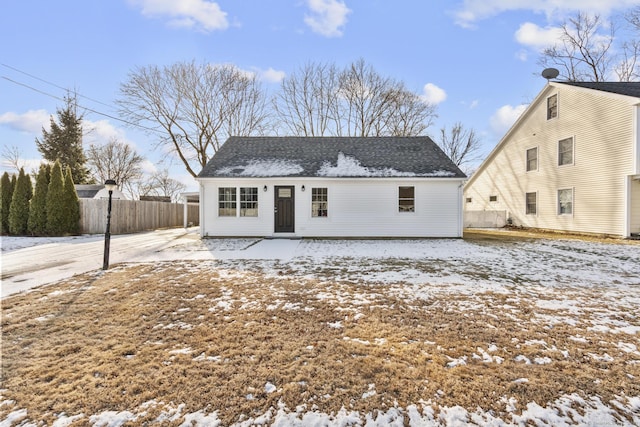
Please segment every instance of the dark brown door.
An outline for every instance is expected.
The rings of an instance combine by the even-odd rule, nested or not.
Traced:
[[[291,233],[295,232],[294,223],[294,211],[295,203],[294,186],[275,186],[275,222],[274,231],[277,233],[282,232]]]

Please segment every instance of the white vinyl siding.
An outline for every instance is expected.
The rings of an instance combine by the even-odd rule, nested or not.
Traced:
[[[462,206],[461,179],[361,178],[355,179],[341,178],[236,178],[230,179],[200,178],[202,213],[200,229],[203,236],[274,236],[274,186],[294,185],[295,201],[295,236],[300,237],[462,237]],[[258,216],[249,221],[245,218],[211,216],[206,213],[216,209],[218,188],[229,187],[231,182],[238,187],[259,187]],[[312,199],[313,188],[326,188],[328,216],[321,219],[313,216]],[[414,213],[399,212],[399,187],[414,187]],[[267,192],[261,189],[267,182]],[[303,184],[306,191],[301,190]]]
[[[464,204],[465,211],[506,210],[514,225],[563,231],[618,235],[624,235],[629,218],[626,199],[628,178],[636,173],[634,158],[636,101],[632,98],[616,96],[603,92],[570,87],[559,83],[551,83],[531,105],[501,143],[465,185],[465,197],[472,198],[473,202]],[[558,215],[557,190],[574,188],[573,215]],[[558,166],[558,142],[569,137],[573,137],[572,166]],[[562,109],[556,120],[546,121],[547,97],[554,92],[558,93]],[[526,215],[526,192],[522,189],[537,189],[537,215]],[[526,172],[527,149],[538,147],[538,171],[534,173]],[[499,203],[495,206],[488,201],[488,195],[499,195]]]

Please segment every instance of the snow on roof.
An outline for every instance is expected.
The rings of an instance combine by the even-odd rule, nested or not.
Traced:
[[[360,161],[354,157],[348,156],[340,152],[338,155],[336,166],[332,166],[331,162],[325,161],[320,168],[317,173],[318,176],[330,177],[347,177],[351,176],[366,177],[387,177],[391,176],[395,177],[402,176],[416,176],[416,174],[412,172],[400,172],[391,168],[375,169],[377,168],[369,168],[362,166]]]
[[[223,175],[254,177],[285,176],[293,175],[301,173],[303,170],[302,166],[294,162],[288,160],[274,159],[265,159],[255,160],[256,159],[249,161],[247,165],[243,165],[229,166],[219,169],[219,173]]]

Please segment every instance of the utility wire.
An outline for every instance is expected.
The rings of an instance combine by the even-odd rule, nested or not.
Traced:
[[[78,93],[69,89],[56,84],[19,69],[10,65],[2,63],[1,65],[7,68],[25,75],[40,81],[57,88],[68,92],[72,92],[80,97],[113,109],[113,106],[97,100],[91,98]]]
[[[139,128],[162,135],[164,135],[161,131],[128,121],[112,115],[98,111],[94,109],[78,104],[76,104],[80,107],[85,110],[108,118],[127,124],[127,125]],[[19,82],[10,78],[6,76],[1,76],[1,78],[6,80],[17,85],[21,86],[63,102],[66,102],[63,98],[41,90],[31,86],[24,83]]]

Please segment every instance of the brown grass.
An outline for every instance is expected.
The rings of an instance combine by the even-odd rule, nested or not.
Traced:
[[[302,405],[326,413],[336,413],[343,407],[364,413],[428,401],[435,407],[460,405],[472,411],[478,407],[505,416],[504,397],[517,399],[518,411],[534,401],[543,406],[567,394],[598,396],[606,403],[617,396],[640,396],[640,365],[634,352],[623,352],[616,343],[625,340],[640,346],[637,336],[620,336],[587,329],[605,311],[609,313],[611,301],[602,297],[602,288],[572,289],[502,293],[481,291],[466,296],[435,288],[429,297],[414,297],[399,291],[403,284],[367,285],[354,280],[330,281],[334,271],[349,266],[316,267],[316,279],[300,278],[283,265],[245,264],[241,271],[231,262],[136,264],[83,275],[33,292],[2,300],[2,396],[16,403],[0,407],[0,420],[13,408],[27,408],[30,419],[52,423],[58,413],[91,415],[107,411],[128,411],[150,401],[185,404],[184,413],[216,410],[224,425],[259,415],[283,401],[290,409]],[[575,319],[574,314],[540,308],[539,300],[578,299],[585,313],[572,324],[561,319]],[[143,425],[159,416],[159,408],[152,408],[135,423]],[[526,364],[515,357],[550,358],[549,364]],[[639,325],[636,315],[620,310],[619,319]],[[466,364],[452,367],[449,362],[466,356]],[[264,388],[269,382],[278,388],[270,393]],[[483,352],[493,358],[491,362],[482,361]],[[556,317],[560,322],[548,322],[546,316]],[[375,394],[362,396],[374,388]]]

